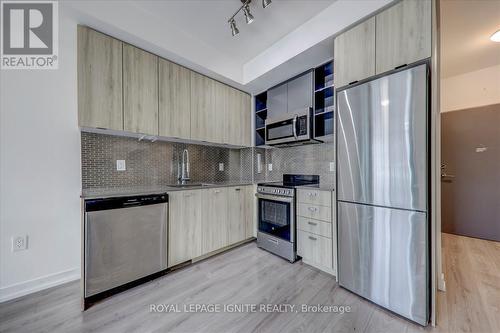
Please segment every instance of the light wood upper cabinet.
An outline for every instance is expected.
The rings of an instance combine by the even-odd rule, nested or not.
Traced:
[[[83,26],[78,26],[78,100],[79,126],[83,127],[102,128],[117,130],[123,130],[122,84],[122,42],[113,38]]]
[[[376,73],[379,74],[393,69],[399,66],[412,63],[427,58],[431,56],[431,0],[404,0],[391,7],[376,16]]]
[[[375,74],[375,17],[372,17],[336,37],[334,41],[334,82],[336,89],[353,82],[365,79]]]
[[[251,146],[251,98],[248,94],[233,88],[229,88],[228,113],[226,127],[226,137],[225,142],[231,144],[241,146]]]
[[[168,267],[176,265],[202,255],[202,217],[201,194],[201,190],[191,190],[189,191],[178,191],[169,193],[169,221],[168,244]]]
[[[152,54],[128,44],[123,44],[123,84],[124,116],[124,127],[125,131],[154,135],[158,135],[158,57]]]
[[[191,84],[191,70],[166,60],[159,58],[159,136],[183,138],[189,139],[191,136],[190,132],[191,128]]]
[[[195,72],[191,72],[191,138],[194,140],[207,141],[211,142],[214,136],[213,132],[215,129],[214,112],[216,108],[215,93],[215,81],[207,77]]]
[[[232,88],[222,83],[215,81],[215,96],[216,104],[215,109],[213,115],[212,129],[213,133],[211,135],[213,142],[220,143],[225,143],[227,144],[231,142],[229,135],[227,130],[231,120],[229,119],[231,106],[231,98]]]
[[[209,189],[201,190],[202,196],[202,213],[203,217],[202,224],[202,254],[204,254],[217,250],[226,246],[229,244],[227,235],[228,223],[227,211],[228,199],[228,188],[215,188],[213,189]]]

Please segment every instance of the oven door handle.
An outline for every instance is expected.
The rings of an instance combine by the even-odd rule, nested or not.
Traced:
[[[294,198],[292,197],[284,197],[274,196],[257,193],[254,195],[259,199],[269,200],[283,202],[289,203],[293,203],[294,202]]]
[[[292,122],[293,131],[293,135],[296,141],[297,139],[297,123],[298,115],[295,115]]]

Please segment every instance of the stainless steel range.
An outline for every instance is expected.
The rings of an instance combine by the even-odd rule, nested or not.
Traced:
[[[259,247],[282,257],[293,263],[297,259],[296,252],[296,214],[295,210],[296,204],[296,186],[304,185],[319,184],[319,175],[302,175],[284,174],[282,182],[260,183],[257,188],[258,208],[258,224],[257,243]]]

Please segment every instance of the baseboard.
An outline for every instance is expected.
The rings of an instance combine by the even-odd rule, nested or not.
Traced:
[[[34,279],[0,288],[0,303],[42,290],[62,284],[80,279],[80,268],[75,268],[69,270],[47,275]]]

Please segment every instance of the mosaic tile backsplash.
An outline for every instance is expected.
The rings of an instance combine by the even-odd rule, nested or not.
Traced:
[[[334,184],[334,173],[329,171],[329,163],[334,161],[334,153],[333,144],[321,144],[282,148],[265,149],[257,148],[233,149],[229,148],[159,141],[153,142],[124,137],[101,134],[81,132],[82,156],[82,189],[110,187],[143,186],[175,184],[177,180],[182,152],[185,148],[189,150],[190,164],[190,176],[192,182],[246,182],[281,181],[283,173],[314,174],[320,175],[320,181],[324,184]],[[126,160],[126,171],[116,171],[116,160]],[[257,154],[261,154],[261,173],[257,173]],[[219,171],[219,163],[224,163],[224,171]],[[272,171],[268,170],[268,163],[272,163]]]

